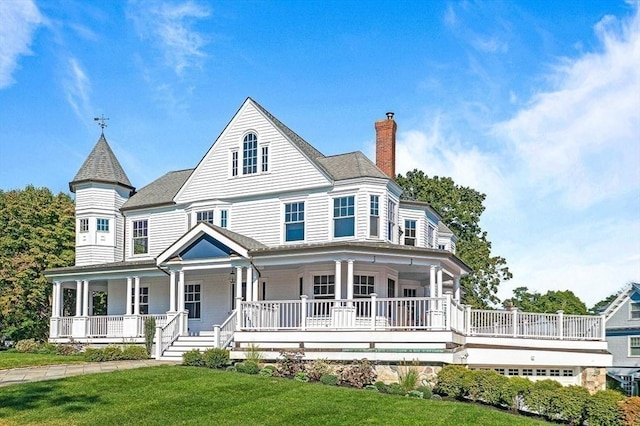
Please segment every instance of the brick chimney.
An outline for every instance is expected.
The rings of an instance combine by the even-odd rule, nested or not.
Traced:
[[[391,178],[395,180],[396,176],[395,166],[396,150],[396,134],[397,126],[393,118],[394,114],[393,112],[386,112],[387,119],[378,121],[375,122],[376,135],[376,166]]]

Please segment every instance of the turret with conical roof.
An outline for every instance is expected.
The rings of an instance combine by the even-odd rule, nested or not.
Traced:
[[[120,163],[102,133],[97,143],[69,185],[70,190],[76,194],[76,266],[123,261],[124,233],[124,218],[120,209],[135,190]]]

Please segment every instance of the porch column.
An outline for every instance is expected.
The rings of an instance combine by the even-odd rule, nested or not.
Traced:
[[[341,281],[341,260],[336,260],[335,263],[335,279],[334,277],[335,285],[335,300],[341,300],[342,296],[341,297],[342,292]]]
[[[53,283],[52,296],[52,317],[59,317],[60,315],[60,292],[61,284],[58,280]]]
[[[132,296],[132,277],[127,277],[127,285],[125,301],[126,307],[126,315],[132,315],[131,294]]]
[[[178,292],[177,311],[182,312],[184,311],[185,307],[185,290],[184,271],[180,270],[178,274]]]
[[[258,301],[259,299],[259,275],[257,270],[256,272],[253,276],[252,290],[253,294],[252,301]],[[249,269],[253,269],[252,266],[249,266]]]
[[[353,275],[354,265],[354,260],[351,259],[347,261],[347,299],[353,299],[354,295],[354,279]]]
[[[460,277],[456,277],[454,280],[453,295],[453,297],[456,302],[460,302]]]
[[[249,266],[246,270],[246,301],[249,302],[253,301],[253,272],[251,267]]]
[[[135,277],[134,278],[134,315],[139,315],[140,313],[140,281],[138,276],[137,276]]]
[[[236,277],[235,290],[236,299],[238,299],[238,297],[241,301],[243,296],[242,293],[242,267],[238,266],[237,268],[236,266]],[[236,309],[238,309],[240,305],[236,303]]]
[[[75,316],[79,318],[82,314],[82,286],[83,282],[81,280],[77,280],[76,283],[76,312]]]
[[[430,289],[429,296],[431,297],[435,297],[436,291],[436,267],[433,265],[431,265],[430,270],[430,282],[429,280],[430,285]]]
[[[176,312],[176,271],[172,270],[170,272],[170,296],[169,311],[172,312]]]
[[[88,318],[89,314],[89,282],[88,280],[84,280],[83,287],[83,316]]]
[[[442,297],[443,293],[443,273],[442,268],[438,268],[437,271],[437,295],[438,297]],[[443,304],[440,302],[438,302],[438,305],[440,306]]]

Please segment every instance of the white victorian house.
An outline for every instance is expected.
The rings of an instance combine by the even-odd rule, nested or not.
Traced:
[[[456,238],[427,203],[403,200],[401,188],[394,182],[396,124],[391,113],[376,123],[376,165],[359,151],[326,157],[250,98],[246,100],[195,168],[170,172],[137,191],[130,182],[103,134],[69,186],[76,195],[76,266],[46,271],[54,286],[50,338],[54,342],[78,341],[96,344],[142,340],[144,318],[154,316],[157,324],[155,354],[158,358],[178,357],[185,349],[228,346],[233,357],[242,359],[246,346],[257,345],[272,359],[284,348],[303,348],[307,358],[345,360],[364,358],[390,363],[414,359],[427,364],[463,363],[475,368],[494,368],[505,374],[558,379],[566,383],[599,386],[611,358],[607,351],[602,317],[475,310],[460,303],[460,278],[471,271],[456,255]],[[107,293],[107,315],[94,315],[93,293]],[[75,312],[64,312],[65,298],[76,297]]]

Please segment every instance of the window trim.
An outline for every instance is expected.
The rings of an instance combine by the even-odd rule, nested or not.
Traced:
[[[96,231],[98,232],[109,233],[110,231],[110,220],[107,218],[96,218]]]
[[[404,245],[411,246],[417,246],[417,225],[418,221],[414,219],[405,219],[404,222]],[[409,223],[413,223],[413,227],[409,227]],[[407,243],[412,240],[411,244]]]
[[[149,315],[149,287],[147,286],[144,287],[140,286],[139,291],[140,289],[139,296],[140,315]],[[135,291],[131,295],[131,312],[135,312]],[[146,307],[146,313],[144,308],[142,307]]]
[[[380,195],[375,194],[371,194],[369,198],[369,237],[374,238],[380,238],[380,212],[379,205]],[[375,219],[375,231],[373,224]]]
[[[238,175],[239,154],[237,149],[235,149],[231,151],[231,176],[233,177],[237,177]]]
[[[264,145],[260,145],[260,161],[261,165],[260,167],[261,173],[268,173],[269,171],[269,145],[267,144],[262,144]]]
[[[81,233],[88,233],[89,231],[89,219],[87,218],[80,218],[78,225],[80,234]]]
[[[305,200],[301,201],[293,201],[284,203],[283,228],[283,240],[285,243],[292,242],[304,242],[306,238]],[[288,239],[289,232],[288,231],[289,225],[295,225],[302,226],[302,238],[298,239]],[[292,207],[295,205],[297,209],[295,212],[292,210],[287,212],[288,207]],[[290,220],[288,222],[287,217],[289,216]],[[295,215],[296,220],[292,220]],[[302,209],[299,209],[301,205]],[[300,221],[300,215],[302,218]]]
[[[187,305],[192,303],[198,306],[197,312],[200,316],[188,316],[188,320],[193,321],[202,321],[202,285],[203,285],[201,281],[190,281],[184,283],[184,293],[185,297],[184,302],[184,309],[187,310]],[[188,289],[189,286],[197,286],[199,287],[197,291],[198,296],[198,300],[189,301],[188,297],[192,292],[195,296],[196,292],[195,291],[189,292]],[[190,311],[188,315],[191,315],[191,311]]]
[[[395,232],[397,225],[396,209],[397,203],[391,199],[387,199],[387,240],[391,242],[395,242]]]
[[[199,223],[203,222],[211,224],[214,224],[214,213],[215,213],[213,209],[209,209],[211,210],[205,210],[197,211],[196,214],[196,224]],[[206,219],[201,218],[206,214],[207,215]]]
[[[148,219],[140,219],[136,220],[132,220],[132,256],[145,255],[149,255],[149,234],[148,230],[149,228],[148,223]],[[145,242],[144,246],[145,250],[144,252],[136,252],[136,240],[144,240]],[[144,221],[144,227],[141,229],[144,230],[144,236],[136,236],[136,232],[141,232],[141,230],[136,231],[136,223],[140,223]]]
[[[628,350],[628,357],[631,358],[636,358],[640,357],[640,336],[627,336],[628,338],[628,342],[627,346]],[[637,339],[637,345],[634,347],[638,350],[638,354],[636,355],[632,353],[632,339]]]
[[[258,135],[252,131],[245,134],[242,141],[242,176],[258,174],[258,164],[259,160],[258,153]],[[250,146],[247,144],[253,144]]]
[[[635,321],[640,320],[640,302],[635,302],[631,299],[629,302],[629,320]],[[635,317],[633,316],[634,312],[637,312],[639,316]],[[638,307],[634,310],[634,306]]]
[[[229,209],[220,209],[220,227],[223,228],[228,228],[229,216]]]
[[[333,229],[332,234],[334,239],[345,238],[354,238],[357,234],[357,229],[356,212],[357,204],[356,195],[344,195],[332,197],[331,208],[332,212],[331,216]],[[337,220],[353,222],[352,223],[353,230],[351,234],[336,235],[336,226]],[[343,206],[340,202],[336,208],[336,201],[347,199],[347,204]],[[336,211],[341,214],[344,208],[346,211],[346,215],[342,215],[336,216]],[[349,203],[349,199],[353,199],[351,205]],[[349,215],[350,207],[352,208],[352,213]]]

